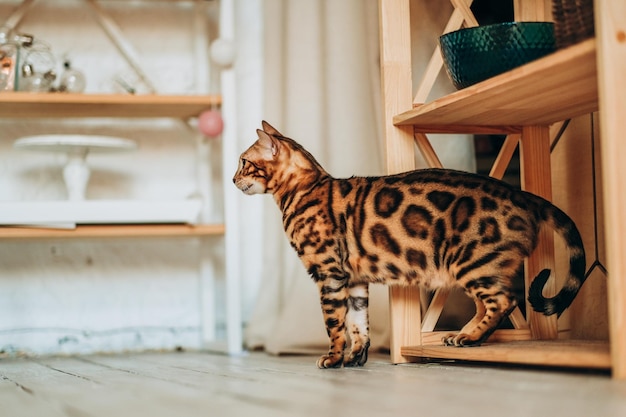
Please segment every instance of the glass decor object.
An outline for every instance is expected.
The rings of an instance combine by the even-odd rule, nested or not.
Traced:
[[[69,60],[64,60],[64,70],[61,75],[59,87],[59,92],[77,93],[81,93],[85,90],[86,84],[85,76],[82,72],[78,70],[73,68]]]
[[[456,88],[462,89],[547,55],[555,51],[554,23],[549,22],[509,22],[503,23],[467,28],[445,34],[440,37],[439,41],[446,71]]]
[[[17,80],[16,73],[19,50],[16,44],[10,43],[3,44],[0,44],[0,91],[11,91],[15,89]]]

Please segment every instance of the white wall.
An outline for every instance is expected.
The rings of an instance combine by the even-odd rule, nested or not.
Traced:
[[[196,239],[133,239],[0,241],[0,352],[24,351],[39,354],[182,347],[200,348],[200,242]],[[93,170],[88,192],[89,199],[184,199],[197,190],[194,131],[179,122],[168,120],[5,120],[0,120],[0,197],[1,201],[60,199],[66,198],[60,172],[65,157],[12,150],[12,141],[24,135],[51,133],[82,133],[114,135],[137,140],[139,151],[127,154],[89,156],[89,163]],[[142,66],[159,93],[174,94],[194,93],[193,10],[187,2],[148,1],[120,2],[99,2],[120,26],[137,51]],[[68,53],[74,66],[87,75],[87,93],[119,92],[112,78],[118,74],[133,80],[132,72],[99,27],[85,5],[79,0],[38,0],[18,30],[30,33],[50,44],[59,62],[64,54]],[[236,27],[245,27],[245,36],[237,37],[237,97],[232,98],[243,111],[237,110],[237,131],[253,132],[260,119],[260,90],[258,67],[261,24],[257,0],[236,8]],[[243,312],[245,318],[251,313],[258,284],[259,259],[253,252],[261,237],[252,233],[242,242]],[[218,198],[216,205],[221,209],[221,144],[217,141],[210,144],[213,182]],[[217,37],[217,2],[209,2],[206,19],[210,22],[209,39]],[[241,229],[254,229],[255,209],[252,203],[242,209]],[[209,239],[215,250],[219,277],[223,276],[222,238]],[[1,2],[0,21],[4,21],[19,2]],[[217,73],[208,74],[213,93],[219,88]],[[250,142],[242,138],[241,150]],[[215,220],[222,221],[218,209]]]

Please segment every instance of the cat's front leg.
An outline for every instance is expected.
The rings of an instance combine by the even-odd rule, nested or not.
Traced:
[[[368,350],[370,345],[368,308],[369,300],[369,291],[368,284],[356,284],[349,287],[348,309],[346,319],[346,326],[350,341],[350,352],[348,356],[344,361],[344,366],[362,366],[367,362],[368,356]]]
[[[344,351],[346,344],[346,316],[349,293],[346,284],[347,279],[343,277],[329,277],[325,279],[317,282],[321,298],[321,305],[327,332],[330,342],[329,350],[328,354],[320,357],[317,362],[318,368],[334,368],[342,366],[344,355]]]

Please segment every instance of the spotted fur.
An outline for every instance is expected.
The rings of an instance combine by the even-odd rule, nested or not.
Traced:
[[[569,251],[570,267],[565,285],[556,296],[546,299],[542,294],[543,287],[550,274],[549,270],[542,271],[530,286],[529,301],[534,309],[547,315],[560,314],[569,306],[585,279],[585,255],[580,235],[574,223],[566,214],[546,200],[491,178],[452,170],[424,169],[391,176],[338,179],[331,177],[304,148],[263,121],[263,130],[257,130],[258,140],[241,155],[238,169],[233,179],[236,186],[246,194],[271,193],[282,212],[283,225],[288,238],[319,290],[323,314],[330,343],[329,352],[317,361],[318,368],[365,365],[369,345],[368,310],[368,284],[419,285],[433,289],[457,285],[462,288],[476,303],[476,315],[458,333],[444,338],[443,343],[456,346],[476,346],[484,342],[518,303],[512,289],[512,282],[520,273],[525,259],[535,248],[540,227],[546,225],[558,232],[563,238]],[[343,354],[349,341],[349,351]]]

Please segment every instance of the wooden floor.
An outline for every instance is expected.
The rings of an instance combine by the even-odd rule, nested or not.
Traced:
[[[626,416],[626,383],[611,380],[607,374],[538,369],[508,368],[449,363],[390,365],[385,356],[375,355],[364,368],[317,370],[314,356],[273,357],[262,353],[252,353],[237,358],[198,352],[178,352],[48,358],[0,358],[0,417],[38,416],[53,417],[142,416],[158,417],[229,416],[392,416],[420,415],[426,417],[449,416],[597,416],[601,417]]]

